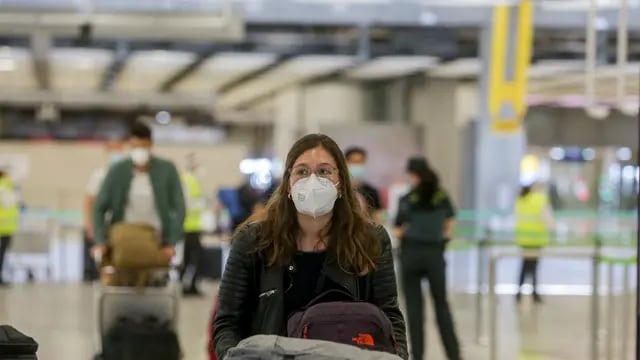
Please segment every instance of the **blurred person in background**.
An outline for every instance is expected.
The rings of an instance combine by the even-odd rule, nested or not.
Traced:
[[[537,290],[537,277],[538,261],[541,249],[549,243],[549,231],[553,226],[553,216],[552,211],[548,197],[544,192],[536,189],[532,185],[522,187],[516,205],[516,215],[515,238],[516,242],[523,250],[524,254],[520,273],[518,290],[516,297],[518,303],[521,299],[521,288],[524,283],[526,277],[530,277],[532,282],[532,294],[535,303],[541,303],[542,300]]]
[[[367,153],[365,149],[360,147],[350,147],[345,152],[345,156],[352,181],[358,192],[361,195],[368,212],[372,217],[375,220],[380,223],[382,220],[380,196],[377,189],[372,186],[365,181],[366,177],[366,173]]]
[[[559,193],[558,187],[555,181],[551,180],[549,183],[548,190],[549,201],[552,208],[552,209],[557,210],[561,210],[562,208],[562,199]]]
[[[185,195],[186,215],[184,225],[184,251],[183,262],[180,272],[180,277],[183,284],[183,294],[188,295],[199,295],[200,293],[197,287],[200,271],[200,262],[202,250],[201,240],[202,224],[202,217],[207,205],[206,200],[198,173],[200,165],[194,153],[187,156],[187,162],[186,171],[182,173],[183,191]]]
[[[407,170],[411,187],[410,193],[401,198],[395,222],[395,234],[401,245],[401,279],[406,300],[408,326],[410,336],[412,359],[421,360],[425,352],[424,315],[425,308],[422,287],[422,281],[425,277],[428,281],[441,339],[449,360],[460,360],[461,356],[459,343],[456,333],[447,297],[445,251],[446,245],[450,240],[453,231],[455,210],[446,192],[441,188],[437,174],[430,168],[425,158],[416,156],[408,161]]]
[[[85,191],[84,210],[84,226],[85,230],[84,234],[83,255],[83,281],[90,282],[98,279],[98,271],[90,250],[95,245],[93,231],[93,221],[92,217],[93,211],[93,206],[103,180],[110,166],[125,158],[124,145],[122,141],[114,139],[106,142],[105,149],[108,156],[108,165],[100,167],[94,170],[91,175]]]
[[[261,210],[262,206],[262,199],[260,191],[252,186],[250,176],[248,175],[243,183],[238,187],[237,192],[238,201],[240,206],[239,212],[232,217],[232,230],[235,231],[239,225],[246,221],[254,212]]]
[[[0,169],[0,286],[8,285],[2,277],[4,259],[11,242],[12,237],[17,231],[19,220],[19,206],[16,192],[12,181],[5,166]]]
[[[180,176],[174,164],[170,161],[152,155],[152,131],[146,124],[135,122],[130,130],[129,146],[130,150],[128,158],[111,166],[106,175],[94,204],[93,213],[93,230],[95,243],[94,253],[105,253],[108,231],[111,225],[121,222],[133,224],[146,224],[154,228],[159,235],[162,245],[162,252],[168,262],[175,253],[175,244],[183,239],[183,233],[185,214],[185,205]]]

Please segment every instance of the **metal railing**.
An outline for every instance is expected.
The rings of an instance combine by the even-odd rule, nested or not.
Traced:
[[[484,248],[487,252],[488,260],[488,317],[488,347],[490,360],[497,360],[499,353],[499,335],[497,317],[497,307],[498,297],[496,289],[497,264],[501,259],[534,255],[546,258],[553,257],[591,260],[592,266],[592,285],[590,297],[590,310],[589,318],[590,328],[589,359],[594,360],[600,359],[600,344],[599,333],[601,329],[600,318],[601,301],[600,288],[600,264],[608,264],[606,324],[605,352],[607,360],[613,359],[615,355],[614,350],[616,321],[615,321],[617,308],[614,295],[614,267],[621,264],[624,270],[623,277],[622,295],[623,305],[619,308],[622,312],[622,320],[620,324],[621,358],[625,358],[625,352],[629,350],[629,339],[631,290],[629,280],[631,267],[636,264],[636,257],[632,255],[626,255],[602,256],[603,249],[597,246],[592,248],[560,247],[550,247],[539,250],[535,250],[536,254],[529,254],[530,251],[519,249],[514,247]],[[478,291],[476,298],[476,341],[480,344],[484,344],[483,328],[483,291]],[[479,279],[484,268],[479,266]]]

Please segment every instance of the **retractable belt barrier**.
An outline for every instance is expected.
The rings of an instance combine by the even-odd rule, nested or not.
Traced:
[[[621,344],[620,353],[618,357],[622,359],[626,358],[626,353],[629,349],[629,333],[631,314],[631,287],[629,282],[631,267],[637,264],[637,256],[625,257],[600,256],[599,263],[607,265],[607,274],[608,278],[607,287],[607,319],[604,343],[607,345],[605,351],[607,360],[615,359],[614,346],[616,339],[615,333],[616,329],[616,309],[620,310],[622,318],[620,325],[620,336]],[[616,306],[618,301],[615,295],[615,272],[616,266],[621,266],[623,270],[623,277],[622,292],[620,296],[622,299],[622,304],[620,307]]]
[[[495,284],[495,267],[497,262],[504,257],[524,256],[523,250],[515,247],[516,232],[512,230],[480,230],[476,227],[458,225],[454,231],[455,239],[476,239],[474,240],[457,240],[450,243],[447,247],[449,251],[460,251],[475,249],[477,256],[475,307],[475,340],[478,345],[489,345],[492,359],[497,357],[497,333],[495,327]],[[600,299],[597,291],[600,283],[599,274],[596,270],[603,264],[608,264],[611,274],[615,265],[624,267],[623,304],[622,308],[625,313],[621,326],[622,348],[626,351],[628,345],[630,289],[629,278],[629,270],[636,262],[636,257],[603,256],[600,251],[603,246],[616,249],[629,249],[635,252],[637,239],[624,238],[615,227],[604,231],[599,227],[595,227],[592,231],[560,241],[555,240],[553,234],[529,233],[518,231],[517,235],[532,238],[543,236],[557,241],[549,241],[543,248],[540,257],[563,257],[591,259],[593,270],[592,312],[598,314],[600,306]],[[610,275],[608,284],[609,290],[607,333],[607,359],[614,358],[612,340],[615,334],[614,325],[615,308],[613,297],[613,275]],[[598,354],[597,332],[599,328],[598,319],[592,317],[592,345],[591,354]],[[489,336],[484,335],[485,325],[484,296],[489,293],[490,308],[489,313]],[[584,220],[602,220],[602,217],[584,217],[584,213],[574,213],[563,217]],[[636,221],[635,217],[626,214],[606,217],[617,221]],[[591,355],[594,360],[597,355]]]
[[[637,256],[602,256],[602,248],[596,244],[593,248],[588,248],[572,246],[549,246],[537,251],[540,257],[546,257],[584,259],[590,259],[592,263],[592,280],[590,324],[590,360],[597,360],[599,356],[600,304],[600,278],[599,269],[601,264],[608,264],[607,303],[607,314],[606,337],[604,341],[606,345],[606,360],[614,359],[615,320],[616,302],[614,296],[614,269],[616,265],[623,266],[624,271],[622,291],[623,306],[621,306],[622,316],[620,339],[622,343],[622,359],[629,346],[629,337],[631,298],[631,289],[629,280],[631,267],[637,264]],[[478,288],[476,299],[476,340],[478,344],[485,344],[483,334],[483,306],[482,275],[484,271],[482,263],[488,263],[488,284],[487,288],[489,304],[488,309],[488,333],[489,360],[498,360],[499,336],[497,318],[496,268],[499,261],[506,258],[527,256],[527,250],[514,247],[492,247],[496,245],[488,241],[481,241],[477,243],[479,251]],[[482,261],[486,257],[488,261]]]
[[[598,315],[599,303],[598,289],[600,280],[598,271],[599,257],[599,249],[591,249],[581,250],[577,248],[546,248],[541,250],[540,257],[576,258],[592,259],[592,272],[593,284],[591,298],[590,330],[591,350],[591,360],[598,360],[598,343],[597,338],[599,326],[599,319]],[[499,344],[497,320],[497,305],[496,282],[496,269],[498,261],[505,258],[512,257],[519,257],[526,254],[526,250],[501,248],[493,251],[489,256],[489,306],[488,310],[489,334],[489,360],[498,360],[498,346]]]

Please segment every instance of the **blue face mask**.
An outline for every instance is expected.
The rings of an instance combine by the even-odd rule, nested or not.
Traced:
[[[365,174],[365,169],[366,171],[365,165],[361,164],[351,164],[353,165],[348,165],[349,173],[351,177],[355,180],[361,180],[364,178]]]

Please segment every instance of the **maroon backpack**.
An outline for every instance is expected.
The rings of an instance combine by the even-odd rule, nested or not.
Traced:
[[[287,337],[330,341],[338,343],[354,345],[361,348],[397,354],[397,344],[394,336],[391,322],[380,308],[370,303],[361,301],[340,301],[320,302],[329,295],[345,295],[352,299],[351,295],[339,290],[329,290],[316,297],[303,308],[290,316],[287,323]]]

